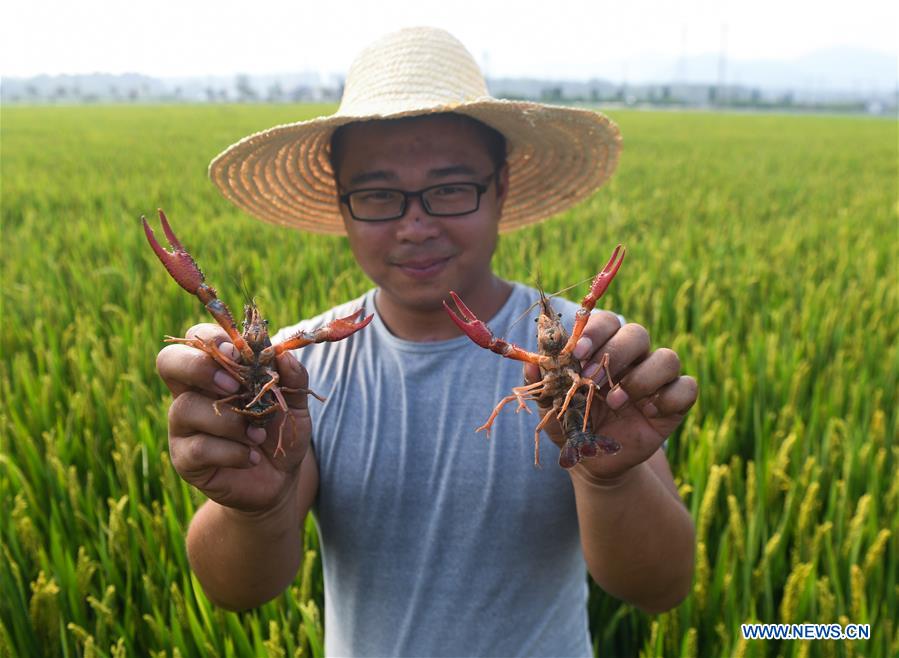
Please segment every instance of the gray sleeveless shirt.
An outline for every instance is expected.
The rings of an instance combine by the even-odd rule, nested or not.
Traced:
[[[579,540],[574,495],[569,475],[557,465],[559,450],[542,434],[540,468],[533,467],[534,431],[539,415],[515,412],[516,402],[507,405],[494,423],[491,438],[475,431],[512,387],[523,384],[522,365],[479,347],[465,336],[446,341],[421,343],[402,340],[391,334],[377,314],[369,326],[345,341],[308,346],[294,353],[309,371],[310,388],[328,397],[324,405],[309,397],[314,447],[320,473],[320,487],[313,511],[320,532],[325,586],[325,649],[333,656],[592,656],[587,625],[587,576]],[[537,297],[537,291],[516,283],[508,301],[489,324],[495,334],[530,350],[536,350],[533,316],[509,326]],[[299,328],[313,329],[336,317],[348,315],[361,305],[376,313],[373,290],[361,298],[278,333],[279,339]],[[570,328],[576,305],[564,300],[552,301]]]

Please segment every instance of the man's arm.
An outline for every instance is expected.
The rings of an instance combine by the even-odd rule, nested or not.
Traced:
[[[693,574],[695,530],[692,519],[679,497],[664,453],[660,448],[649,460],[634,467],[614,482],[599,482],[579,464],[570,471],[574,487],[582,546],[589,572],[598,585],[610,594],[633,604],[648,613],[659,613],[674,607],[688,595]]]
[[[310,448],[300,466],[297,480],[291,487],[288,495],[272,509],[264,512],[243,512],[209,500],[196,512],[187,534],[187,549],[189,561],[206,594],[216,605],[233,610],[242,610],[259,606],[277,596],[288,587],[302,563],[303,523],[317,492],[319,477],[316,460]]]
[[[282,424],[280,412],[263,427],[249,426],[246,418],[224,406],[217,412],[212,402],[236,392],[238,385],[207,352],[187,345],[177,344],[165,347],[157,357],[157,369],[174,396],[169,412],[169,448],[173,467],[185,481],[202,491],[210,500],[197,511],[187,534],[187,550],[190,563],[209,598],[219,606],[236,610],[257,606],[275,597],[289,585],[302,561],[302,523],[317,494],[319,475],[311,443],[311,422],[306,403],[307,373],[290,352],[279,356],[276,363],[290,418]],[[216,325],[202,324],[188,330],[188,337],[195,337],[227,354],[233,350],[224,331]],[[283,452],[275,449],[283,442]]]
[[[583,553],[592,577],[605,590],[649,612],[660,612],[675,606],[688,594],[693,572],[695,530],[690,516],[679,497],[661,444],[672,434],[698,396],[697,382],[690,376],[680,376],[680,360],[674,351],[664,348],[651,351],[649,334],[642,326],[632,323],[622,326],[617,315],[604,311],[592,314],[572,355],[583,360],[583,375],[603,384],[608,373],[599,366],[606,359],[615,385],[602,401],[594,401],[591,412],[593,434],[612,438],[620,444],[619,451],[582,460],[570,470],[575,493]],[[559,424],[553,419],[545,429],[559,447],[565,442]],[[534,381],[540,376],[535,367],[525,366],[525,380]]]
[[[680,358],[668,348],[652,349],[647,329],[635,323],[620,325],[619,319],[603,312],[591,317],[583,338],[574,351],[575,358],[584,358],[586,375],[602,379],[606,372],[597,366],[606,358],[615,384],[602,403],[595,405],[591,413],[593,433],[615,438],[622,448],[616,453],[582,461],[571,470],[584,555],[593,579],[607,591],[653,614],[667,610],[681,602],[689,592],[694,568],[695,534],[693,522],[678,494],[662,445],[680,423],[697,398],[698,388],[694,378],[680,374]]]

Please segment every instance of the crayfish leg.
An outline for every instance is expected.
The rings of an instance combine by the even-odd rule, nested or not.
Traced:
[[[520,396],[513,394],[502,399],[496,406],[484,424],[477,428],[475,432],[478,432],[486,430],[488,439],[489,439],[492,426],[496,418],[504,406],[513,400],[519,400],[519,412],[522,407],[530,413],[530,410],[529,410]]]
[[[281,410],[283,414],[282,420],[279,426],[278,441],[273,454],[274,457],[282,456],[286,455],[283,445],[283,438],[284,428],[289,417],[293,424],[295,433],[299,435],[299,427],[295,419],[291,413],[282,392],[281,388],[274,386],[271,390],[278,403],[277,405]]]
[[[590,381],[583,378],[572,369],[567,369],[566,374],[571,378],[572,383],[557,414],[557,419],[561,420],[564,413],[568,408],[570,402],[574,395],[580,387]]]
[[[183,344],[190,346],[203,351],[210,355],[216,362],[241,384],[246,384],[246,379],[239,371],[244,367],[222,352],[216,344],[210,339],[186,338],[166,336],[164,342],[170,343]]]
[[[219,406],[223,404],[228,403],[232,401],[240,398],[245,397],[246,394],[242,393],[238,393],[219,399],[215,400],[212,405],[216,415],[221,416],[221,412]]]
[[[588,391],[586,399],[584,417],[582,428],[582,432],[587,432],[588,425],[590,416],[590,412],[594,395],[596,389],[596,385],[594,381],[588,379]]]
[[[529,413],[532,413],[525,402],[539,397],[539,392],[535,390],[544,385],[543,380],[528,385],[512,388],[513,394],[502,399],[495,407],[487,421],[475,431],[477,432],[486,430],[489,439],[491,427],[496,418],[504,406],[513,400],[518,400],[518,407],[515,412],[518,413],[523,409]]]
[[[279,380],[279,376],[276,371],[270,370],[268,373],[270,377],[269,381],[264,385],[256,396],[248,403],[244,407],[248,409],[260,401],[260,400],[264,394],[272,390],[277,384]]]
[[[273,457],[285,456],[286,452],[283,447],[283,436],[284,428],[289,417],[294,426],[294,428],[298,433],[298,427],[294,418],[289,412],[285,412],[279,427],[278,440],[277,444],[273,453]]]
[[[295,393],[304,393],[312,396],[321,402],[325,402],[327,398],[318,394],[311,389],[307,388],[295,388],[279,387],[282,392],[290,394]]]
[[[545,414],[535,429],[535,456],[534,467],[540,467],[539,456],[539,443],[540,433],[544,428],[555,416],[559,406],[558,402],[554,404],[553,408]]]

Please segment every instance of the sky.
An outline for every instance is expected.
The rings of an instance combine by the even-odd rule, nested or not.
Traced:
[[[484,0],[387,0],[346,2],[267,0],[243,0],[154,0],[146,2],[91,0],[72,2],[40,0],[7,0],[0,10],[0,75],[22,77],[40,74],[87,73],[139,73],[160,77],[311,72],[343,75],[360,47],[397,28],[428,24],[449,30],[465,44],[489,77],[585,78],[626,68],[629,59],[655,54],[672,58],[722,52],[732,59],[791,59],[819,50],[845,46],[897,54],[899,35],[899,4],[893,0],[680,0],[660,1],[554,0],[503,2]]]

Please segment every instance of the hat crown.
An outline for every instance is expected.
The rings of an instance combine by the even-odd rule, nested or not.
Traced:
[[[347,116],[364,116],[394,114],[415,109],[420,110],[429,107],[443,107],[490,96],[483,75],[474,59],[462,43],[442,29],[418,27],[404,29],[385,36],[364,49],[354,61],[349,70],[338,115]]]

